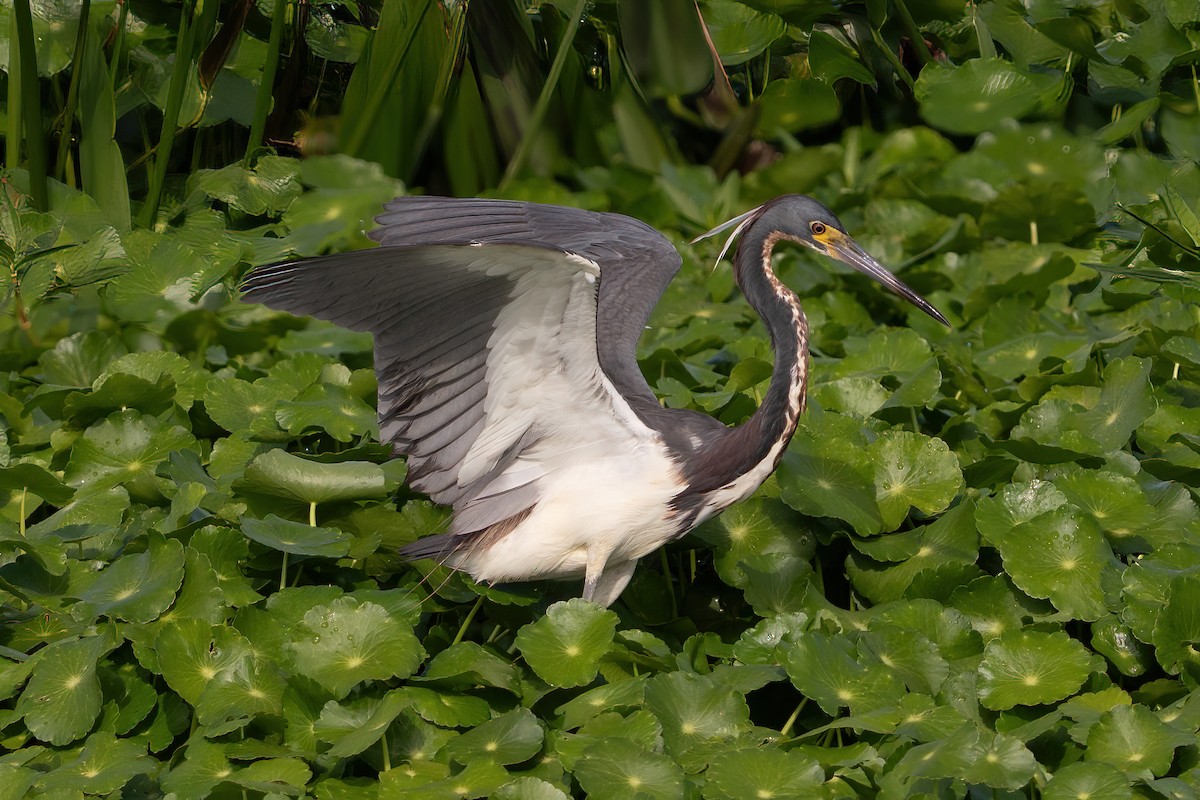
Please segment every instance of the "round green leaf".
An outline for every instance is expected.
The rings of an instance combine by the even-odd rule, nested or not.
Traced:
[[[157,768],[157,762],[147,756],[145,745],[126,739],[118,739],[108,732],[98,732],[89,737],[78,756],[59,767],[37,783],[42,792],[67,792],[73,789],[95,795],[108,794],[121,788],[135,775],[151,772]]]
[[[54,745],[65,745],[80,738],[90,730],[101,710],[101,691],[96,669],[98,660],[111,646],[104,637],[92,636],[82,639],[56,642],[41,650],[31,676],[16,706],[16,711],[24,716],[26,726],[36,738]]]
[[[683,795],[683,773],[679,766],[664,755],[648,752],[631,741],[623,739],[605,739],[587,749],[576,763],[573,773],[591,800],[626,800],[635,796],[661,800],[676,800]]]
[[[146,502],[157,502],[161,496],[155,472],[156,467],[167,458],[172,451],[184,449],[198,450],[195,438],[182,427],[168,425],[152,417],[143,417],[137,411],[115,412],[105,420],[92,426],[75,442],[65,474],[66,483],[78,489],[85,489],[90,493],[120,486],[128,490],[132,498]]]
[[[1195,744],[1195,737],[1163,722],[1149,709],[1141,705],[1119,705],[1105,713],[1089,732],[1084,758],[1089,762],[1095,761],[1116,766],[1132,776],[1142,775],[1147,770],[1157,777],[1165,774],[1170,768],[1176,748]]]
[[[496,790],[491,796],[491,800],[571,800],[564,792],[545,780],[535,777],[523,776],[513,780]]]
[[[647,682],[644,693],[646,706],[659,720],[667,751],[680,762],[690,762],[685,756],[697,746],[717,742],[729,742],[748,729],[750,713],[744,695],[719,684],[712,677],[680,672],[672,672],[654,676]],[[684,767],[700,765],[684,763]]]
[[[263,519],[242,517],[242,530],[246,537],[275,550],[299,555],[339,557],[347,554],[353,539],[349,534],[336,529],[311,526],[307,524],[284,519],[272,514]]]
[[[323,686],[339,698],[343,697],[356,685],[365,680],[381,680],[393,677],[406,678],[414,672],[426,655],[410,627],[387,612],[383,607],[373,603],[364,603],[347,596],[309,610],[290,635],[287,649],[300,672]]]
[[[855,658],[850,640],[844,635],[833,636],[820,632],[815,631],[797,635],[795,641],[786,651],[784,665],[792,682],[805,696],[815,700],[828,715],[837,716],[840,708],[848,706],[855,715],[894,705],[904,693],[904,686],[895,674],[878,663],[864,665]]]
[[[477,725],[488,719],[491,714],[491,707],[485,699],[471,695],[463,694],[443,689],[439,691],[416,686],[406,686],[403,691],[410,700],[414,711],[423,719],[438,725],[448,727],[469,727]]]
[[[1116,585],[1119,580],[1115,558],[1094,520],[1072,506],[1064,506],[1014,526],[994,539],[1003,559],[1006,571],[1019,588],[1032,597],[1048,599],[1060,610],[1076,619],[1095,620],[1107,612],[1104,589],[1107,584]]]
[[[841,110],[837,95],[829,84],[817,78],[797,77],[771,81],[758,99],[761,110],[758,120],[757,130],[765,137],[775,138],[780,130],[790,133],[821,127],[837,120]]]
[[[446,746],[446,752],[456,761],[466,764],[481,760],[490,760],[503,765],[508,765],[527,761],[540,751],[544,735],[542,729],[532,712],[525,708],[519,708],[508,713],[482,723],[453,740]]]
[[[960,779],[970,784],[981,784],[1001,789],[1018,789],[1030,781],[1039,767],[1032,754],[1017,738],[981,729],[973,721],[963,726],[952,735],[943,739],[914,747],[905,754],[895,769],[897,773],[937,779]]]
[[[869,448],[869,457],[874,466],[875,497],[886,530],[893,530],[905,519],[911,506],[926,514],[932,514],[945,510],[962,485],[962,477],[957,458],[941,440],[906,431],[888,431],[881,435]]]
[[[151,622],[170,607],[182,583],[184,575],[184,549],[178,540],[168,539],[151,533],[146,551],[120,557],[97,575],[95,579],[79,596],[81,601],[71,612],[79,619],[91,619],[99,615],[139,623]]]
[[[1107,763],[1089,762],[1076,762],[1057,770],[1042,791],[1043,800],[1132,800],[1133,793],[1130,781],[1119,769]]]
[[[564,687],[582,686],[592,681],[598,672],[600,659],[611,649],[618,620],[616,613],[584,600],[577,598],[551,605],[543,617],[521,628],[517,635],[515,644],[538,677],[553,686]]]
[[[349,442],[358,437],[368,436],[377,430],[376,412],[361,399],[340,386],[322,383],[308,388],[293,400],[280,400],[274,417],[280,426],[295,436],[311,429],[325,430],[333,439],[342,442]]]
[[[983,660],[978,669],[980,702],[989,709],[1004,710],[1019,705],[1035,705],[1055,702],[1073,694],[1087,679],[1090,663],[1088,652],[1080,643],[1061,632],[1047,633],[1032,631],[1007,633],[991,641],[986,647]]]
[[[773,748],[759,748],[726,752],[716,757],[706,772],[705,797],[714,800],[744,800],[762,798],[805,800],[814,796],[816,788],[825,781],[824,771],[816,760],[795,750],[785,751]]]
[[[162,628],[154,642],[163,680],[189,704],[196,705],[211,683],[228,679],[228,673],[250,654],[253,647],[237,630],[221,625],[211,626],[205,621],[185,618]]]
[[[59,508],[70,501],[75,492],[42,467],[32,463],[20,463],[0,468],[0,490],[25,491],[38,496]]]
[[[1166,606],[1161,609],[1154,626],[1153,640],[1158,661],[1168,672],[1177,673],[1185,669],[1194,671],[1200,668],[1200,652],[1196,649],[1200,642],[1200,587],[1194,575],[1176,577],[1171,581]]]
[[[292,499],[305,503],[319,503],[380,497],[385,496],[389,490],[382,466],[368,462],[322,463],[308,460],[279,449],[275,449],[259,455],[246,467],[243,479],[234,487],[261,494]]]
[[[998,58],[976,58],[952,69],[937,63],[926,65],[916,83],[915,90],[922,117],[933,126],[956,134],[977,134],[996,127],[1005,119],[1020,119],[1050,102],[1058,92],[1059,80],[1052,75],[1023,70],[1006,60]]]
[[[418,680],[456,688],[471,688],[482,685],[505,689],[517,695],[521,694],[520,671],[515,665],[476,643],[464,641],[450,646],[436,655],[427,666]]]
[[[339,704],[333,700],[326,703],[313,729],[323,741],[334,743],[329,752],[335,758],[346,758],[362,752],[379,740],[391,724],[409,704],[409,698],[401,691],[391,691],[381,698],[365,697],[349,704]]]

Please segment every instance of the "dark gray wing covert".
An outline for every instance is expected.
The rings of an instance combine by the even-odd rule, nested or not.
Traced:
[[[603,373],[645,423],[661,409],[636,367],[636,344],[653,307],[680,264],[679,254],[655,230],[626,216],[510,201],[405,196],[389,203],[370,236],[381,244],[379,248],[257,268],[244,283],[244,299],[374,334],[381,437],[409,459],[409,483],[439,503],[455,506],[454,533],[477,531],[519,514],[536,502],[536,474],[524,485],[515,485],[511,476],[492,482],[538,439],[532,425],[496,436],[496,422],[487,420],[489,345],[508,316],[502,313],[527,285],[513,265],[522,263],[556,281],[579,268],[563,254],[573,254],[598,265],[601,273],[594,322],[594,354]],[[488,463],[462,467],[469,452],[476,463],[482,448]]]

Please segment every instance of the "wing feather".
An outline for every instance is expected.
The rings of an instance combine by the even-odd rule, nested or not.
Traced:
[[[624,436],[631,444],[657,435],[652,426],[661,410],[637,368],[634,350],[650,312],[680,263],[677,251],[653,229],[629,217],[511,201],[400,198],[388,204],[371,236],[379,248],[256,269],[244,283],[245,300],[374,333],[381,437],[409,459],[409,484],[455,510],[450,534],[473,535],[524,516],[537,502],[544,482],[563,458],[587,458],[589,442],[610,446]]]

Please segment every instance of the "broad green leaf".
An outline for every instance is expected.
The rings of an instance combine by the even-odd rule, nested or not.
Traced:
[[[336,529],[310,526],[304,523],[284,519],[272,514],[261,520],[248,517],[242,518],[242,531],[246,537],[272,549],[299,555],[338,557],[348,554],[352,536]]]
[[[895,529],[908,514],[910,507],[915,508],[926,514],[933,514],[945,510],[962,485],[962,477],[956,457],[942,441],[906,431],[888,431],[869,446],[868,455],[874,466],[875,494],[885,530]]]
[[[73,490],[41,466],[31,463],[18,463],[10,466],[0,467],[0,490],[25,491],[38,496],[50,503],[59,507],[70,501],[74,494]]]
[[[837,95],[829,84],[815,77],[798,77],[771,81],[758,99],[760,110],[757,129],[766,137],[775,138],[780,131],[791,133],[818,128],[836,120],[841,109]]]
[[[106,616],[137,623],[148,623],[159,617],[174,601],[184,577],[184,559],[183,548],[179,541],[152,534],[149,538],[144,552],[122,556],[104,569],[79,595],[80,602],[72,611],[80,620]]]
[[[337,441],[350,442],[356,438],[377,433],[376,413],[371,407],[343,387],[329,384],[318,384],[305,390],[293,400],[280,400],[276,406],[275,418],[280,427],[294,435],[299,435],[312,429],[324,430]]]
[[[1103,655],[1125,675],[1136,677],[1143,675],[1152,664],[1152,660],[1146,647],[1135,638],[1132,631],[1120,622],[1116,615],[1108,615],[1091,624],[1091,647]]]
[[[1194,737],[1162,722],[1152,711],[1141,705],[1119,705],[1104,714],[1091,729],[1088,736],[1084,759],[1114,766],[1134,777],[1147,771],[1156,776],[1163,776],[1170,768],[1176,748],[1194,744]]]
[[[1117,768],[1106,763],[1088,762],[1075,762],[1055,771],[1052,778],[1046,785],[1042,793],[1044,800],[1076,800],[1085,797],[1091,800],[1132,800],[1133,794],[1129,779]]]
[[[732,0],[705,0],[701,7],[703,22],[723,65],[735,66],[746,62],[762,53],[769,45],[785,33],[785,25],[782,19],[774,14],[764,13]]]
[[[282,711],[282,697],[285,687],[285,680],[278,666],[264,657],[252,654],[234,662],[205,686],[199,699],[195,705],[197,719],[201,724],[214,727],[230,720],[259,715],[279,715]]]
[[[212,682],[229,680],[229,673],[248,657],[254,648],[236,629],[219,625],[211,627],[207,622],[193,619],[182,619],[162,628],[154,642],[154,646],[163,678],[170,687],[192,706],[197,705]]]
[[[54,348],[43,353],[39,361],[42,379],[48,384],[86,389],[91,387],[107,365],[126,352],[126,348],[120,340],[102,332],[93,330],[73,334],[58,341]]]
[[[515,665],[476,643],[467,640],[452,645],[439,653],[430,661],[420,677],[413,679],[461,689],[482,685],[505,689],[515,694],[520,694],[520,672]]]
[[[408,626],[374,603],[362,603],[351,597],[341,597],[328,604],[314,607],[305,614],[302,621],[289,635],[287,649],[297,668],[338,697],[345,697],[354,686],[366,680],[383,680],[394,676],[404,678],[412,674],[424,659],[425,652]]]
[[[469,800],[488,797],[509,779],[509,774],[500,766],[488,760],[469,765],[453,775],[447,775],[448,769],[442,764],[405,765],[380,774],[378,786],[378,800],[454,800],[461,798]]]
[[[383,736],[392,722],[410,703],[402,692],[388,692],[382,699],[362,698],[350,705],[341,704],[331,701],[325,705],[315,726],[316,733],[323,740],[334,744],[329,753],[336,758],[346,758],[359,753],[371,746]]]
[[[611,649],[618,621],[616,614],[587,601],[578,598],[551,605],[542,618],[521,628],[517,634],[515,644],[537,676],[553,686],[564,687],[581,686],[591,682],[598,672],[600,659]]]
[[[1091,660],[1085,648],[1062,632],[1046,633],[1034,631],[1019,631],[1005,634],[994,639],[987,645],[983,660],[978,669],[980,702],[986,707],[995,710],[1004,710],[1020,705],[1048,704],[1070,696],[1082,686],[1091,668]]]
[[[105,794],[117,791],[136,775],[152,772],[157,768],[155,761],[147,756],[145,745],[126,739],[118,739],[109,732],[97,732],[88,738],[78,756],[60,766],[37,783],[42,792],[67,792],[73,789],[96,795]]]
[[[986,642],[1022,628],[1026,611],[1015,589],[1002,577],[989,576],[976,579],[969,584],[954,591],[948,605],[966,616]]]
[[[450,727],[471,727],[479,724],[491,717],[491,707],[485,698],[449,691],[444,689],[439,691],[416,686],[406,686],[403,691],[409,700],[415,713],[423,719],[438,725]]]
[[[636,678],[612,683],[605,683],[586,691],[557,708],[555,712],[563,717],[562,729],[571,730],[579,727],[592,718],[602,713],[628,710],[642,706],[645,678]]]
[[[844,636],[833,636],[814,631],[796,637],[795,641],[786,649],[784,665],[792,682],[805,696],[815,700],[828,715],[837,717],[839,709],[848,706],[853,714],[861,714],[893,705],[905,691],[898,676],[878,663],[864,665],[855,658],[850,641]]]
[[[1094,520],[1070,506],[1062,506],[1054,510],[1012,527],[996,541],[1007,572],[1018,587],[1032,597],[1049,599],[1058,609],[1078,619],[1094,620],[1106,613],[1105,587],[1115,588],[1119,578],[1116,560]]]
[[[243,479],[234,487],[257,493],[309,503],[316,503],[381,497],[387,494],[389,487],[383,470],[379,465],[366,462],[344,462],[327,464],[308,460],[281,450],[271,450],[257,457],[246,467]]]
[[[946,68],[936,63],[926,66],[917,80],[915,91],[922,117],[934,127],[956,134],[976,134],[998,126],[1005,119],[1020,119],[1047,105],[1057,92],[1059,79],[1049,74],[1025,71],[1000,58],[971,59],[957,68]]]
[[[1001,789],[1018,789],[1031,780],[1038,766],[1033,755],[1019,740],[1004,734],[997,734],[978,728],[975,723],[968,723],[953,735],[938,741],[915,746],[904,755],[897,766],[898,773],[931,778],[959,778],[970,784],[981,784]]]
[[[590,798],[597,800],[617,800],[637,796],[661,800],[674,800],[683,794],[684,778],[681,768],[666,756],[647,751],[632,742],[622,739],[602,740],[585,751],[575,766],[575,776]]]
[[[721,686],[709,676],[694,675],[682,672],[673,672],[654,676],[647,681],[644,694],[646,706],[659,719],[667,752],[687,768],[701,765],[707,753],[703,748],[708,745],[731,743],[742,733],[749,730],[750,713],[744,696]],[[698,754],[699,762],[692,751],[702,747]]]
[[[446,752],[459,763],[468,764],[483,760],[489,760],[504,765],[515,764],[529,760],[541,750],[544,734],[532,712],[527,709],[521,708],[482,723],[453,740],[447,745]]]
[[[763,797],[799,800],[810,798],[825,779],[824,771],[815,760],[797,751],[787,751],[771,748],[760,748],[725,752],[714,759],[706,772],[707,781],[705,795],[716,800],[738,800]]]
[[[252,383],[234,378],[217,378],[209,382],[203,397],[205,409],[212,420],[227,430],[233,432],[245,430],[259,436],[267,437],[278,432],[275,422],[275,409],[279,400],[293,396],[284,387],[264,381]]]
[[[66,745],[84,736],[92,728],[101,709],[101,689],[96,670],[98,660],[113,646],[104,636],[90,636],[86,638],[52,643],[39,652],[34,670],[16,705],[16,711],[24,716],[25,725],[36,738],[54,745]]]
[[[498,789],[491,796],[492,800],[569,800],[568,795],[547,781],[534,777],[525,776],[516,778]]]
[[[155,502],[162,496],[155,470],[173,451],[184,449],[198,450],[196,439],[183,427],[167,425],[153,418],[144,417],[135,411],[121,411],[92,426],[75,442],[65,476],[67,484],[92,494],[121,485],[128,491],[133,499],[145,502]]]
[[[859,535],[872,535],[884,529],[876,501],[874,467],[867,455],[867,440],[860,424],[850,417],[826,413],[818,419],[812,414],[802,417],[795,436],[779,467],[778,476],[782,499],[793,508],[808,515],[841,519],[849,523]]]
[[[1154,628],[1155,653],[1160,664],[1171,674],[1186,670],[1194,674],[1200,667],[1200,653],[1196,650],[1200,641],[1200,588],[1193,577],[1178,576],[1172,579],[1166,604],[1159,612]]]

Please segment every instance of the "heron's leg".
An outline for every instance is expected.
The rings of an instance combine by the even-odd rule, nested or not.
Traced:
[[[637,563],[636,558],[626,561],[608,565],[601,571],[593,572],[589,561],[584,587],[583,598],[607,607],[613,603],[629,583]]]

